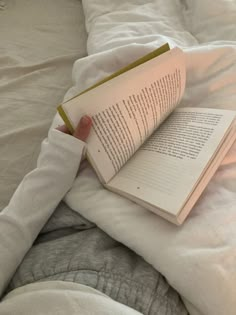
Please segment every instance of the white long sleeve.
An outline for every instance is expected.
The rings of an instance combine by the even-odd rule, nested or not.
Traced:
[[[43,141],[41,153],[38,160],[36,169],[26,175],[12,197],[9,204],[0,214],[0,298],[3,292],[18,266],[29,249],[42,228],[50,217],[58,204],[70,188],[75,178],[80,162],[84,146],[83,142],[71,136],[65,134],[52,128],[49,133],[48,138]]]

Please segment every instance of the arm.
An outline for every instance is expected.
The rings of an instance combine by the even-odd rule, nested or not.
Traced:
[[[33,243],[40,231],[52,214],[58,204],[70,188],[77,173],[84,147],[84,143],[78,139],[85,140],[89,132],[91,125],[87,127],[87,133],[80,122],[74,136],[67,135],[65,128],[61,127],[57,130],[53,129],[49,132],[48,138],[43,141],[41,149],[41,153],[38,160],[36,169],[26,175],[12,197],[9,204],[0,214],[0,298],[3,292],[18,266]]]

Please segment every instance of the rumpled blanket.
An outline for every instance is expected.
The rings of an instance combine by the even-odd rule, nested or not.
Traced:
[[[115,239],[131,248],[164,275],[168,281],[181,295],[191,315],[234,315],[236,308],[236,151],[236,143],[227,155],[222,164],[183,226],[177,227],[130,201],[104,189],[89,165],[82,170],[64,200],[71,208],[99,226],[103,230]],[[197,0],[154,0],[150,1],[132,0],[104,0],[83,0],[88,38],[87,46],[89,56],[76,62],[73,69],[74,86],[70,89],[65,97],[66,100],[120,68],[167,42],[173,47],[177,46],[185,50],[187,66],[187,82],[186,91],[181,106],[188,106],[236,109],[236,2],[227,0]],[[52,126],[56,125],[61,121],[57,115]]]

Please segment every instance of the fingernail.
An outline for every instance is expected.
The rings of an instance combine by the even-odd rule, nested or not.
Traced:
[[[90,123],[90,117],[88,116],[83,116],[81,120],[81,125],[84,126],[88,126]]]

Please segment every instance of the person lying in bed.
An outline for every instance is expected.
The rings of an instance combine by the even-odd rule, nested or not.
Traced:
[[[65,134],[68,132],[65,126],[60,127],[56,130],[52,131],[47,141],[43,145],[48,147],[48,151],[38,162],[37,168],[25,177],[8,206],[0,215],[0,288],[2,293],[13,274],[16,268],[30,247],[43,226],[46,223],[56,206],[71,186],[79,166],[84,146],[84,142],[89,134],[91,126],[91,120],[88,116],[84,116],[81,120],[72,138]],[[13,291],[4,297],[0,305],[0,314],[18,314],[98,314],[139,314],[126,306],[114,301],[98,291],[89,287],[75,283],[56,281],[42,282],[27,285]],[[53,165],[48,165],[49,157],[56,163]],[[71,164],[65,173],[63,164]],[[37,209],[37,205],[40,199],[41,209]],[[60,133],[60,131],[64,133],[63,137]],[[55,155],[53,159],[51,155]],[[51,146],[54,150],[50,149]]]
[[[70,281],[43,280],[21,286],[3,295],[17,268],[21,263],[25,255],[29,251],[38,235],[53,213],[59,203],[71,187],[76,176],[84,149],[86,140],[91,129],[92,121],[90,117],[84,116],[79,123],[72,137],[65,126],[50,130],[47,138],[42,142],[43,152],[38,159],[36,169],[26,175],[14,194],[9,204],[0,214],[0,311],[0,315],[41,314],[119,314],[141,314],[133,309],[112,299],[106,295],[92,287]],[[168,311],[168,314],[186,314],[185,308],[178,299],[178,294],[171,294],[174,313]],[[159,314],[154,302],[153,291],[149,291],[152,299],[148,299],[146,308],[149,314]],[[148,276],[148,269],[153,270],[153,268],[144,262],[142,264],[144,271]],[[165,292],[160,292],[166,302]],[[152,303],[155,309],[150,311]],[[140,300],[135,298],[135,303]]]

